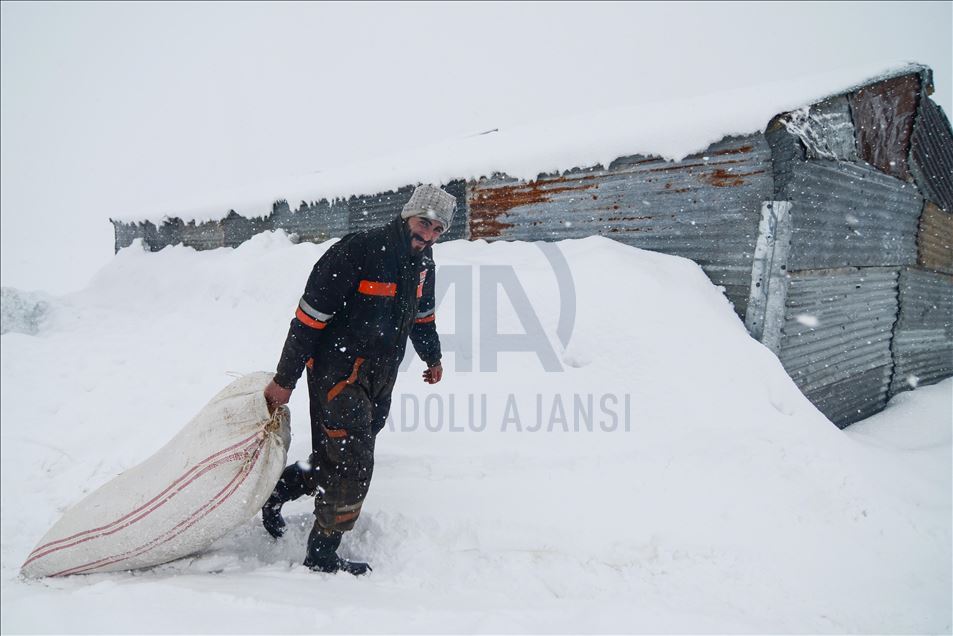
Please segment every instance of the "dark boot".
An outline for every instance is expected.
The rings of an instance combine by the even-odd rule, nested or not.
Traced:
[[[366,574],[372,570],[368,563],[348,561],[340,557],[335,553],[341,542],[342,533],[325,534],[319,526],[315,523],[308,540],[308,549],[304,565],[314,571],[329,573],[335,573],[341,571],[357,576]]]
[[[286,524],[281,514],[281,509],[284,503],[294,500],[307,493],[309,489],[305,471],[296,463],[285,468],[273,492],[261,510],[263,526],[270,535],[277,539],[284,535]]]

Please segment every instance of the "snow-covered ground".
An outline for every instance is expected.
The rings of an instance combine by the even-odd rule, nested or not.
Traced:
[[[198,252],[178,246],[150,255],[135,246],[120,252],[83,291],[64,297],[4,297],[2,349],[2,462],[2,581],[2,632],[746,632],[950,632],[952,623],[951,380],[899,396],[883,413],[840,432],[802,396],[771,353],[749,337],[722,293],[688,260],[636,249],[599,237],[557,243],[560,259],[531,243],[453,242],[437,245],[438,279],[454,281],[438,308],[438,329],[444,336],[446,379],[434,387],[422,383],[416,356],[396,385],[391,423],[378,440],[374,481],[358,527],[345,538],[344,553],[369,560],[376,569],[367,579],[315,574],[300,565],[311,517],[307,499],[288,505],[289,535],[274,543],[255,518],[203,554],[146,571],[36,581],[19,578],[19,567],[36,542],[66,508],[97,486],[154,453],[236,373],[273,368],[306,276],[327,245],[294,244],[282,233],[267,233],[235,249]],[[532,342],[537,352],[490,353],[497,333],[520,334],[536,315],[546,338]],[[292,459],[305,458],[310,445],[304,386],[292,397]]]

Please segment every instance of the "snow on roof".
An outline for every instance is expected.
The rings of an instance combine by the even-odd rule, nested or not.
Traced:
[[[761,131],[774,116],[881,80],[928,70],[924,65],[905,63],[890,67],[844,68],[817,75],[781,80],[679,100],[656,99],[647,86],[645,102],[563,118],[542,120],[527,126],[492,130],[302,176],[268,180],[223,192],[213,192],[172,206],[113,216],[113,220],[127,222],[150,220],[157,224],[166,218],[177,217],[188,223],[223,219],[231,209],[248,218],[269,215],[273,201],[286,198],[294,209],[298,201],[314,201],[391,191],[413,183],[445,184],[456,179],[474,180],[500,172],[524,180],[532,180],[541,174],[600,164],[606,166],[618,157],[640,154],[677,161],[725,137]]]

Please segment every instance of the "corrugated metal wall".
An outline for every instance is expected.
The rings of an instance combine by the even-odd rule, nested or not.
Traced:
[[[895,363],[902,374],[919,372],[923,382],[932,382],[952,373],[941,361],[953,345],[950,332],[913,325],[928,300],[946,311],[936,297],[943,290],[953,298],[948,279],[929,278],[933,287],[925,288],[917,264],[943,267],[950,258],[948,216],[924,199],[914,180],[917,166],[915,139],[937,139],[937,132],[923,133],[937,122],[935,117],[924,124],[919,118],[922,88],[929,84],[929,75],[911,74],[872,84],[848,95],[775,117],[766,130],[775,172],[775,206],[788,201],[791,211],[772,227],[772,236],[790,233],[790,246],[772,252],[772,258],[783,260],[784,278],[772,281],[771,299],[761,298],[752,286],[752,299],[760,300],[755,312],[749,312],[745,323],[766,345],[776,350],[783,365],[807,397],[838,426],[845,426],[881,409],[897,387]],[[771,319],[771,300],[784,303],[784,320]],[[933,188],[940,191],[950,183],[951,175],[935,175],[940,183]]]
[[[779,357],[784,367],[801,390],[833,423],[843,427],[880,410],[887,402],[892,366],[890,342],[897,315],[897,270],[888,268],[846,268],[790,273]]]
[[[805,395],[832,421],[842,427],[882,409],[888,398],[892,364],[890,343],[898,309],[897,282],[898,270],[890,268],[845,268],[832,270],[790,272],[779,357],[786,370]]]
[[[923,201],[913,185],[884,174],[868,166],[838,161],[805,161],[795,162],[791,169],[791,180],[780,199],[792,201],[793,234],[788,269],[799,270],[853,266],[912,265],[917,260],[916,234]]]
[[[919,385],[933,383],[953,374],[953,276],[910,268],[906,268],[900,274],[899,287],[900,309],[892,345],[895,366],[890,394],[912,389]]]
[[[752,263],[762,203],[772,197],[773,185],[770,149],[762,134],[726,139],[697,154],[675,163],[644,156],[623,157],[615,161],[606,169],[600,166],[542,177],[528,183],[501,176],[470,183],[468,198],[471,239],[554,240],[602,235],[636,247],[682,256],[697,261],[716,284],[723,285],[738,314],[744,316],[748,300]]]
[[[799,387],[833,422],[842,427],[880,410],[894,392],[953,375],[953,213],[953,132],[943,112],[927,96],[932,89],[932,73],[924,67],[772,118],[764,133],[725,139],[677,163],[640,155],[619,158],[609,165],[580,168],[523,182],[501,175],[468,182],[457,180],[445,186],[459,201],[455,221],[445,238],[546,241],[601,235],[638,247],[686,257],[699,263],[715,284],[721,285],[751,333],[774,351]],[[414,188],[411,184],[393,191],[332,201],[303,202],[293,211],[285,201],[276,201],[270,215],[248,220],[232,213],[222,221],[197,225],[173,219],[158,227],[150,223],[115,223],[117,250],[140,237],[152,251],[179,241],[199,249],[237,245],[263,229],[281,228],[307,241],[319,241],[388,222],[397,215]]]
[[[921,102],[919,113],[913,134],[910,163],[912,172],[920,189],[927,198],[933,201],[944,211],[953,214],[953,147],[953,130],[948,119],[940,107],[926,96]]]
[[[848,96],[860,158],[884,173],[904,180],[911,179],[908,164],[908,157],[911,147],[911,139],[921,91],[924,80],[920,73],[916,73],[885,80],[864,87]]]
[[[921,217],[917,240],[918,248],[918,263],[923,269],[953,274],[953,214],[949,214],[942,211],[933,202],[927,201]]]

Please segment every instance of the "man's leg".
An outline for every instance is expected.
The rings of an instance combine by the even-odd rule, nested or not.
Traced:
[[[353,528],[368,490],[373,471],[374,455],[373,435],[371,431],[372,406],[367,385],[369,374],[360,370],[363,360],[359,359],[347,369],[331,369],[323,373],[308,374],[313,405],[320,407],[313,410],[315,448],[310,460],[316,484],[315,523],[308,541],[308,551],[305,565],[317,571],[332,572],[343,570],[353,574],[362,574],[370,569],[367,564],[347,562],[336,555],[336,550],[340,544],[343,533]]]
[[[265,528],[275,539],[280,538],[285,532],[286,524],[281,514],[281,509],[284,504],[307,494],[314,495],[315,487],[312,471],[308,468],[302,467],[299,461],[285,468],[271,495],[262,508],[262,521]]]
[[[302,462],[295,462],[285,468],[271,495],[262,508],[262,521],[265,528],[275,539],[280,538],[285,532],[286,524],[281,514],[281,508],[286,503],[297,499],[306,494],[314,496],[317,486],[313,466]],[[312,449],[316,448],[321,442],[322,434],[319,421],[321,411],[321,407],[316,397],[312,370],[309,366],[307,372],[310,402],[310,408],[312,435]]]

